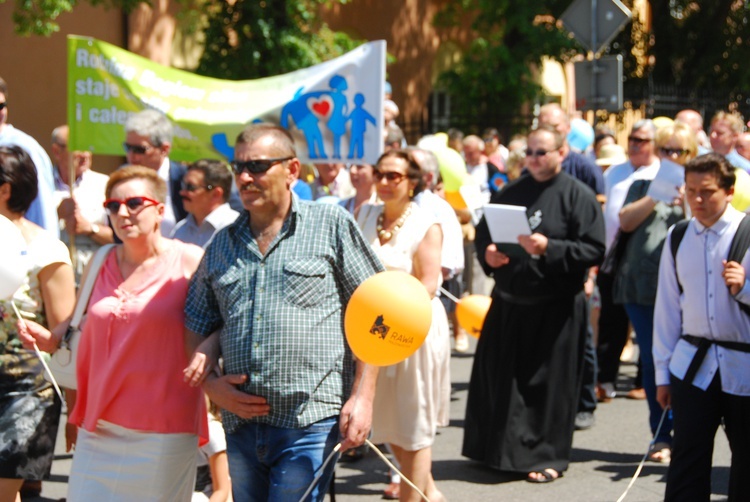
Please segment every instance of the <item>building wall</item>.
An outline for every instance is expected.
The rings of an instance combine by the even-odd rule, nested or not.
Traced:
[[[457,49],[468,44],[469,40],[468,20],[463,26],[447,29],[434,27],[433,18],[446,2],[445,0],[356,0],[343,5],[335,4],[323,13],[323,18],[333,30],[341,30],[367,40],[386,40],[388,54],[395,57],[395,61],[387,66],[388,79],[393,89],[393,99],[399,106],[401,113],[400,122],[418,122],[425,109],[438,73],[456,62]]]
[[[0,61],[0,76],[7,82],[9,89],[8,123],[33,136],[49,153],[51,131],[57,126],[67,122],[67,50],[66,35],[71,34],[93,37],[120,46],[124,43],[124,23],[121,11],[117,9],[94,8],[84,2],[78,4],[74,13],[59,16],[60,31],[47,38],[38,36],[20,37],[13,32],[12,12],[16,2],[0,3]],[[94,168],[105,173],[122,163],[122,159],[109,156],[95,156]]]

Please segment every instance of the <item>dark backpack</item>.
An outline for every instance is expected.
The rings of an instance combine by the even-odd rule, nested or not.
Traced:
[[[750,245],[750,217],[743,217],[732,240],[727,258],[727,261],[733,261],[741,263]],[[670,244],[672,257],[675,264],[675,273],[677,280],[680,293],[682,293],[683,289],[677,273],[676,262],[676,256],[678,249],[687,229],[690,220],[684,220],[675,224],[672,231]],[[740,302],[737,302],[744,313],[750,316],[750,306]]]

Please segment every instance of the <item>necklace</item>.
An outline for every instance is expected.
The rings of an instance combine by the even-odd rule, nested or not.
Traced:
[[[405,222],[411,212],[411,203],[409,203],[399,218],[395,222],[391,231],[387,230],[383,227],[384,215],[384,211],[378,215],[376,230],[381,241],[386,242],[392,239],[394,235],[398,232]]]

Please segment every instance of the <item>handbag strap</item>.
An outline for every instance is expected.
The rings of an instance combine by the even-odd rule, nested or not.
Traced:
[[[77,329],[86,310],[93,288],[96,278],[101,267],[110,250],[116,245],[108,244],[99,248],[94,255],[80,290],[79,296],[69,325],[69,329]]]

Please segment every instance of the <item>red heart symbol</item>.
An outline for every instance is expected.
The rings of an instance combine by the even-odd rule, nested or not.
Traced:
[[[323,116],[327,115],[330,109],[330,105],[328,101],[318,101],[312,105],[312,109],[317,113]]]

